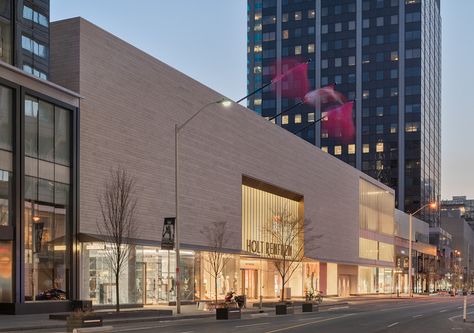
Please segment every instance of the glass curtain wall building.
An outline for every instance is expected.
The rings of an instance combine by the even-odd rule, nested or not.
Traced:
[[[312,90],[334,83],[349,100],[355,100],[353,116],[357,134],[351,142],[344,142],[322,131],[319,122],[298,133],[304,127],[318,119],[324,111],[318,107],[300,106],[275,119],[276,123],[396,190],[397,208],[412,213],[425,203],[440,200],[440,114],[441,24],[439,0],[248,0],[248,92],[252,91],[269,81],[283,69],[274,69],[274,64],[288,57],[302,60],[313,59],[309,66],[309,83]],[[282,96],[280,86],[275,89],[267,89],[248,99],[248,106],[264,117],[270,118],[299,101]],[[426,209],[420,216],[432,225],[438,225],[440,213]]]
[[[43,306],[44,301],[63,301],[75,298],[74,282],[76,270],[73,266],[74,258],[74,243],[76,207],[76,172],[77,132],[74,128],[77,124],[77,111],[76,107],[6,80],[0,79],[0,312],[11,313],[27,313],[31,311],[48,311],[56,309],[55,305]]]
[[[49,37],[49,0],[0,0],[0,59],[21,69],[26,72],[42,79],[47,79],[49,71],[49,48],[50,44]]]

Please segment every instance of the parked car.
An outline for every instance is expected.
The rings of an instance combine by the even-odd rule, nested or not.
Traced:
[[[54,288],[53,288],[45,290],[36,296],[36,300],[66,300],[66,292],[60,289]]]

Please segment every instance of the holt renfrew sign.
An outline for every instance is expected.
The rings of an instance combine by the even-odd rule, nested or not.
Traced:
[[[285,256],[287,257],[292,255],[292,246],[288,245],[252,240],[246,240],[246,251],[257,254],[261,256],[275,257],[276,256]]]

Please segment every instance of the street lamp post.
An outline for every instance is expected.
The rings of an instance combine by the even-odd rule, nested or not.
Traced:
[[[412,217],[427,206],[431,206],[429,207],[435,209],[437,205],[434,201],[434,203],[428,203],[424,205],[414,212],[409,214],[409,265],[409,297],[413,297],[412,276]]]
[[[175,240],[176,262],[176,310],[179,315],[181,312],[181,293],[180,295],[181,288],[180,265],[180,252],[179,209],[179,201],[178,190],[179,174],[178,170],[179,154],[179,134],[182,129],[200,113],[211,105],[220,104],[227,108],[233,103],[229,100],[224,98],[217,101],[214,101],[204,105],[197,111],[188,119],[183,123],[181,125],[175,124]]]

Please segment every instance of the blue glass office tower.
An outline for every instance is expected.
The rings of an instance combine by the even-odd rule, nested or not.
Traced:
[[[275,75],[273,65],[280,60],[290,56],[313,60],[309,65],[309,79],[312,90],[336,82],[337,89],[346,95],[348,99],[355,100],[354,117],[356,135],[351,143],[328,136],[319,123],[300,131],[304,127],[318,119],[324,111],[319,107],[301,106],[275,119],[276,123],[322,149],[392,187],[397,191],[397,208],[411,213],[427,202],[438,201],[440,196],[441,48],[440,0],[248,0],[248,92],[252,91],[268,81]],[[269,118],[299,101],[281,96],[281,87],[274,90],[268,89],[248,99],[248,106],[264,117]],[[438,224],[440,212],[426,209],[421,212],[421,217],[434,226]]]

